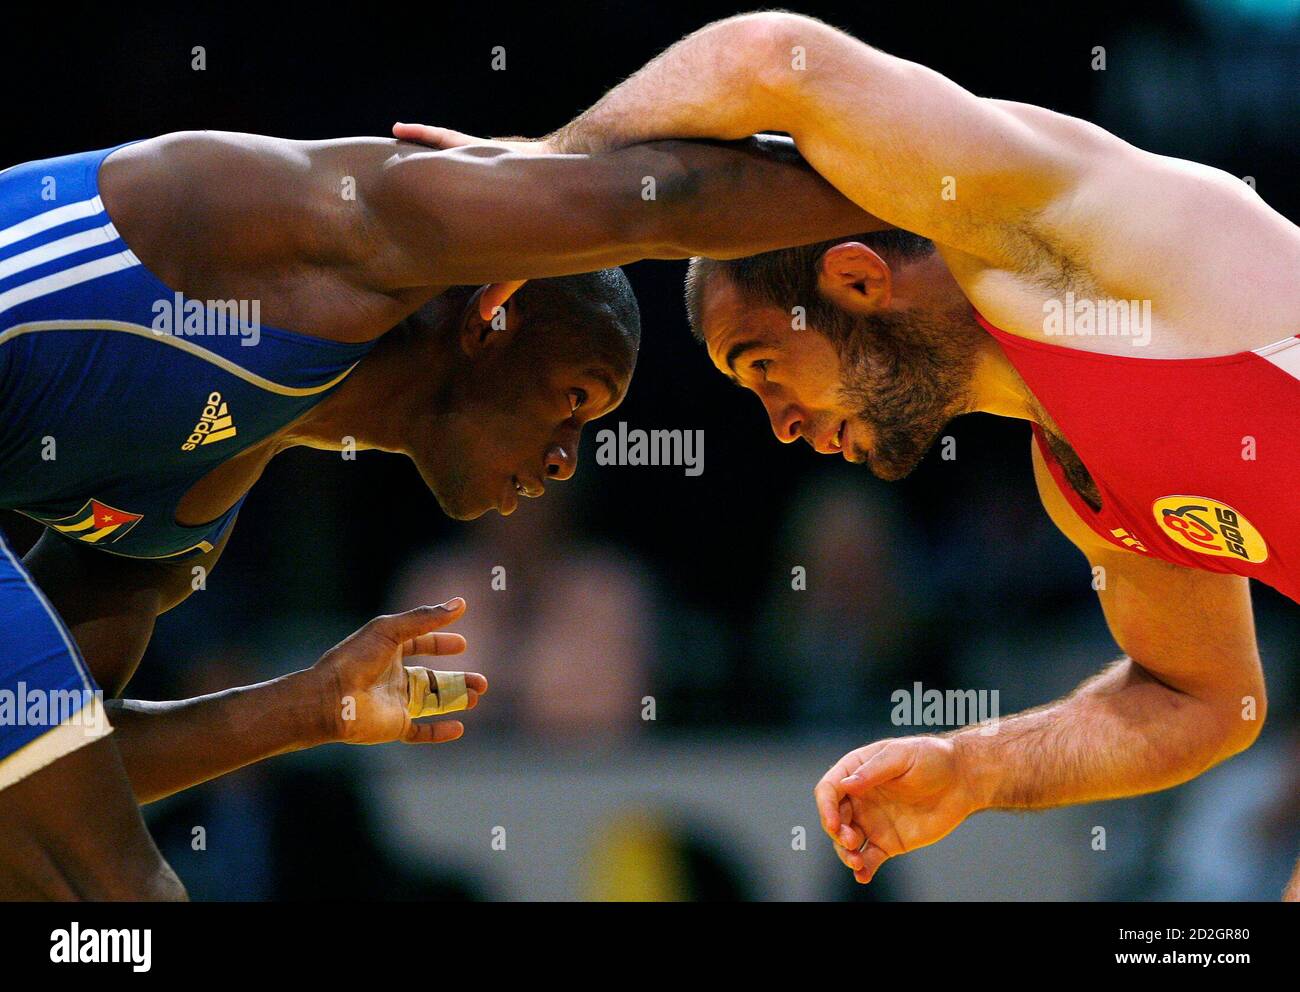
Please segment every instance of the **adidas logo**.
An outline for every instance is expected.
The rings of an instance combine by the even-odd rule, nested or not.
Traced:
[[[200,419],[195,425],[191,433],[181,447],[181,451],[191,451],[199,446],[218,442],[236,435],[237,430],[229,413],[227,404],[223,401],[220,393],[213,391],[208,398]]]

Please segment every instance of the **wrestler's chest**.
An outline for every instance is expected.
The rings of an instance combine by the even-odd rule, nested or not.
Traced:
[[[176,522],[184,526],[197,526],[217,519],[238,502],[260,478],[267,464],[284,446],[281,436],[277,434],[264,439],[234,456],[211,467],[189,488],[176,507],[175,514]]]

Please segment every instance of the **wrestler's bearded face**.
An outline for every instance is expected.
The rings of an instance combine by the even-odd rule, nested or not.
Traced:
[[[956,332],[966,314],[934,314],[919,310],[885,311],[861,316],[836,309],[838,328],[818,330],[836,343],[840,364],[838,395],[842,405],[853,412],[854,425],[845,434],[854,461],[866,461],[875,475],[886,480],[901,479],[914,470],[949,421],[967,409],[968,391],[974,364],[974,351],[965,336]]]
[[[734,300],[732,305],[708,306],[714,327],[705,327],[706,344],[717,367],[761,398],[777,437],[786,442],[801,437],[822,454],[841,454],[849,461],[868,464],[874,474],[889,481],[903,478],[914,469],[951,418],[968,410],[969,386],[975,365],[977,338],[971,332],[969,307],[940,312],[917,308],[851,313],[824,299],[810,309],[804,327],[779,308]],[[736,292],[723,280],[715,280],[721,293]]]

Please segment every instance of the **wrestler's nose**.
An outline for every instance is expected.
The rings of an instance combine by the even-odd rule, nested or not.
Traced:
[[[798,440],[805,415],[799,407],[782,399],[761,397],[775,435],[782,443],[790,443]]]
[[[577,453],[577,443],[555,443],[547,450],[544,461],[544,467],[547,478],[563,481],[568,479],[576,472]]]

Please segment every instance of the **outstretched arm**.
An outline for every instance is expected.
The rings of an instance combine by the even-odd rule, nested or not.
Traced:
[[[595,155],[535,155],[493,145],[460,147],[434,152],[403,143],[359,189],[381,244],[374,271],[379,278],[416,285],[484,282],[574,274],[647,258],[736,257],[841,236],[882,229],[889,226],[844,198],[803,162],[789,139],[763,135],[734,143],[662,141]]]
[[[735,138],[765,130],[789,132],[808,161],[844,194],[883,220],[994,262],[1017,249],[1013,232],[1067,197],[1084,175],[1126,145],[1091,125],[1037,108],[980,98],[927,67],[885,54],[811,17],[775,12],[742,15],[713,23],[679,41],[544,142],[556,151],[596,153],[663,138]]]
[[[100,176],[101,195],[121,234],[155,275],[196,299],[257,298],[265,322],[343,341],[372,340],[447,286],[573,274],[649,258],[732,257],[878,229],[884,224],[845,198],[778,139],[751,140],[732,146],[699,142],[659,142],[606,154],[534,156],[490,146],[433,150],[405,142],[368,138],[304,142],[222,132],[182,132],[120,149],[106,160]]]
[[[439,631],[462,615],[463,602],[450,609],[428,607],[373,621],[326,654],[314,667],[254,685],[239,687],[184,700],[149,701],[118,698],[143,655],[158,616],[188,596],[193,561],[210,568],[224,545],[179,567],[109,555],[46,532],[24,561],[70,630],[97,682],[104,688],[112,736],[138,803],[151,802],[272,756],[335,741],[369,743],[395,740],[429,744],[457,739],[465,728],[458,720],[413,724],[406,713],[407,689],[402,658],[412,654],[449,656],[465,649],[461,635]],[[472,673],[466,679],[470,706],[488,686],[482,676]]]
[[[973,813],[985,809],[1035,809],[1137,795],[1178,785],[1250,746],[1262,727],[1266,706],[1264,682],[1255,641],[1248,582],[1239,577],[1182,568],[1113,547],[1096,536],[1066,503],[1035,450],[1035,469],[1044,503],[1053,519],[1103,572],[1105,583],[1098,593],[1112,634],[1127,656],[1056,703],[1004,719],[989,727],[970,727],[942,737],[911,737],[876,742],[846,756],[825,775],[815,790],[823,822],[843,862],[865,883],[887,858],[936,842]]]
[[[401,614],[376,618],[328,652],[313,667],[265,682],[178,701],[113,700],[106,706],[114,731],[113,736],[138,803],[151,802],[273,756],[328,743],[442,743],[459,739],[465,728],[459,720],[417,724],[408,715],[408,685],[404,659],[413,655],[450,655],[465,650],[462,636],[438,630],[461,616],[464,602],[454,607],[423,607]],[[488,687],[479,673],[465,674],[469,708]]]

